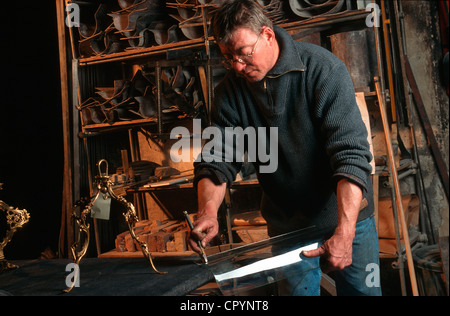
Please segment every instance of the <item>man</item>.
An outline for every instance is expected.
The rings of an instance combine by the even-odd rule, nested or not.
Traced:
[[[278,167],[275,172],[267,173],[258,172],[258,178],[264,194],[261,204],[261,211],[268,223],[269,234],[273,236],[311,226],[330,233],[322,236],[319,249],[302,252],[305,258],[314,258],[315,269],[308,273],[299,273],[298,279],[289,278],[287,287],[289,295],[318,295],[320,290],[320,272],[334,272],[338,295],[379,295],[381,289],[367,286],[365,280],[368,274],[366,268],[368,264],[378,263],[378,241],[373,219],[372,188],[370,178],[371,167],[369,163],[371,156],[367,139],[367,132],[356,103],[353,85],[345,65],[336,57],[325,49],[311,44],[294,41],[286,31],[273,25],[254,0],[226,1],[213,20],[213,34],[230,70],[215,92],[213,124],[225,132],[225,127],[274,127],[278,128],[277,151]],[[237,161],[229,162],[207,159],[208,153],[203,152],[203,160],[195,163],[195,183],[198,194],[199,211],[190,240],[192,249],[199,251],[195,241],[199,239],[204,247],[218,234],[217,213],[225,194],[227,186],[231,185],[243,165]],[[223,153],[237,149],[223,143]],[[255,167],[262,165],[262,161],[255,161]]]

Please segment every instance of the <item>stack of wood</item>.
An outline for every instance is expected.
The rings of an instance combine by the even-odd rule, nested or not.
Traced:
[[[187,242],[189,234],[189,229],[185,220],[180,221],[174,220],[161,221],[155,220],[144,220],[137,223],[134,229],[137,237],[142,241],[146,242],[151,253],[183,253],[191,250]],[[252,243],[269,238],[267,231],[267,224],[261,215],[260,211],[253,211],[244,213],[237,214],[232,217],[232,227],[243,243]],[[132,237],[128,230],[116,236],[115,243],[115,250],[122,253],[127,252],[140,252],[141,250],[138,243]],[[191,219],[194,223],[195,218],[191,215]]]
[[[136,236],[142,241],[147,243],[150,252],[158,252],[162,253],[169,252],[185,252],[189,250],[187,242],[188,232],[187,224],[183,221],[170,220],[161,222],[157,220],[144,220],[137,223],[135,227]],[[116,251],[121,252],[134,252],[141,251],[140,247],[132,237],[129,231],[127,230],[116,237],[115,241]]]
[[[247,244],[257,242],[269,238],[267,230],[267,223],[262,216],[260,211],[252,211],[233,215],[231,221],[233,229],[240,238],[241,238],[242,242]]]
[[[397,234],[395,226],[394,210],[392,200],[390,197],[379,198],[378,205],[377,228],[379,240],[379,247],[380,255],[386,257],[394,257],[398,253],[397,242]],[[402,195],[403,206],[407,227],[411,228],[410,232],[411,238],[412,228],[415,227],[419,227],[420,202],[418,196],[414,195]],[[402,236],[401,226],[398,235]]]

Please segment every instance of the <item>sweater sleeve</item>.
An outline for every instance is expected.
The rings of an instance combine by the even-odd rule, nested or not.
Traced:
[[[232,79],[229,78],[231,74],[228,74],[224,81],[216,88],[212,114],[212,130],[205,129],[206,134],[213,138],[207,140],[201,155],[194,164],[195,174],[194,184],[204,177],[208,177],[216,183],[221,183],[226,182],[229,188],[236,178],[237,173],[241,170],[243,163],[234,157],[242,157],[242,153],[236,152],[235,144],[227,142],[225,127],[234,128],[241,125],[239,115],[234,104],[237,102],[235,88],[232,87]]]
[[[371,167],[370,163],[372,156],[367,138],[367,131],[356,102],[356,98],[351,78],[344,63],[340,62],[330,70],[327,76],[322,76],[323,80],[319,82],[315,95],[316,100],[316,115],[319,121],[321,134],[325,143],[326,151],[330,161],[330,165],[333,173],[333,177],[336,183],[340,179],[345,178],[359,185],[363,190],[367,190]]]

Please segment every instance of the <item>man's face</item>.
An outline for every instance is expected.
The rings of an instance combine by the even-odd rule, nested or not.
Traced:
[[[278,52],[274,49],[275,35],[271,29],[264,27],[259,35],[247,28],[239,28],[234,31],[231,40],[226,44],[220,44],[219,47],[224,57],[229,60],[233,60],[232,67],[237,74],[245,78],[250,82],[254,82],[261,81],[274,66],[278,57]],[[237,61],[240,57],[244,57],[245,63]]]

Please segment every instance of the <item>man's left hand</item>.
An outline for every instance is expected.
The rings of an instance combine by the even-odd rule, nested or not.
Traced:
[[[323,273],[327,273],[332,271],[341,270],[352,264],[352,247],[354,235],[345,235],[338,232],[334,232],[336,233],[329,239],[320,247],[316,249],[308,251],[303,251],[302,254],[306,257],[311,258],[320,256],[321,268]]]
[[[359,212],[362,206],[363,195],[360,187],[347,179],[343,179],[338,182],[337,189],[338,219],[338,224],[333,236],[325,242],[322,246],[317,249],[309,251],[303,251],[302,254],[306,257],[310,258],[320,256],[321,269],[325,273],[337,270],[342,270],[352,264],[352,246],[356,231],[356,224]]]

